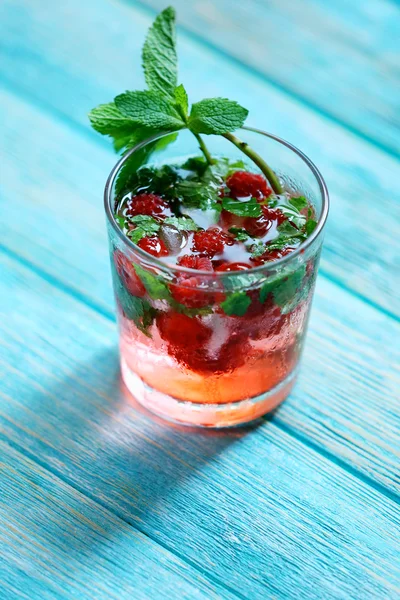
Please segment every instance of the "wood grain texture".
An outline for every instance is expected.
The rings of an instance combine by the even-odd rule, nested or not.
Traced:
[[[107,142],[89,131],[86,114],[92,106],[110,99],[122,89],[143,85],[139,59],[140,50],[150,19],[147,14],[114,0],[98,0],[95,12],[90,4],[72,0],[67,3],[28,3],[24,0],[5,0],[0,7],[1,41],[3,52],[0,74],[15,90],[87,136],[87,140],[97,140],[97,149],[81,138],[72,148],[59,144],[51,131],[44,129],[40,141],[35,134],[33,115],[22,115],[17,101],[6,102],[4,109],[10,120],[6,150],[8,154],[20,155],[24,151],[19,140],[20,135],[32,134],[29,148],[38,144],[45,152],[46,146],[54,147],[54,156],[49,158],[48,168],[63,171],[76,188],[76,196],[82,196],[82,187],[91,197],[96,193],[99,203],[102,185],[108,167],[113,161],[111,152],[102,154],[100,149],[108,147]],[[250,109],[252,124],[273,131],[300,146],[320,166],[332,195],[332,208],[327,230],[322,269],[330,277],[391,314],[400,315],[395,274],[400,271],[398,223],[400,219],[400,201],[397,183],[398,163],[389,156],[325,119],[239,66],[229,63],[219,56],[183,35],[180,40],[180,76],[187,86],[193,101],[203,96],[224,95],[236,98]],[[40,154],[38,148],[33,150],[34,156],[28,160],[32,168],[38,169],[34,159]],[[385,214],[385,227],[375,227]],[[16,250],[15,239],[8,242]],[[37,116],[41,123],[43,115],[38,111]],[[15,164],[12,169],[15,175],[17,168]],[[58,27],[63,24],[61,35]]]
[[[8,294],[0,294],[7,319],[1,318],[0,366],[2,370],[1,435],[42,466],[153,539],[223,585],[235,590],[241,598],[320,598],[322,589],[325,599],[396,598],[399,592],[400,574],[396,557],[399,551],[398,505],[278,428],[274,422],[266,422],[256,429],[217,434],[175,429],[152,421],[130,406],[118,384],[117,354],[112,323],[13,261],[2,256],[2,280]],[[119,527],[110,536],[119,541]]]
[[[237,597],[225,588],[210,582],[198,571],[111,513],[0,440],[0,542],[2,550],[0,554],[0,599],[5,600],[56,600],[70,598],[89,600],[167,599],[233,599]]]
[[[344,124],[367,139],[400,156],[400,100],[398,91],[400,86],[400,13],[396,3],[389,0],[367,0],[360,2],[313,0],[294,2],[287,0],[247,0],[243,3],[239,0],[176,0],[174,4],[181,24],[188,30],[252,68],[271,82],[317,110]],[[158,11],[165,7],[163,0],[142,0],[139,4],[150,6]]]

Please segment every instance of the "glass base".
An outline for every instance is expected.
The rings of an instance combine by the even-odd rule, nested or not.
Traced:
[[[161,392],[149,386],[133,371],[129,368],[125,360],[121,357],[121,369],[124,382],[132,396],[143,406],[151,412],[164,419],[186,425],[213,428],[233,427],[251,422],[272,411],[283,402],[293,388],[296,378],[297,370],[292,371],[288,377],[272,389],[264,393],[245,400],[223,404],[212,404],[183,401]]]

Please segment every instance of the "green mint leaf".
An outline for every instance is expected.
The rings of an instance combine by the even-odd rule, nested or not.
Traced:
[[[279,209],[289,220],[289,221],[299,229],[303,227],[306,221],[306,217],[302,215],[295,205],[290,202],[294,199],[289,199],[284,195],[280,195],[271,197],[268,201],[268,206],[275,207]]]
[[[189,308],[177,302],[173,301],[171,304],[174,309],[178,312],[186,315],[190,317],[201,316],[206,316],[213,313],[213,307],[193,308]]]
[[[267,243],[267,251],[280,250],[288,246],[292,245],[297,245],[305,240],[305,235],[295,227],[288,221],[286,221],[277,227],[279,234],[277,238]]]
[[[264,283],[260,290],[260,300],[263,304],[271,293],[272,293],[275,304],[282,308],[290,302],[292,302],[302,283],[306,272],[305,266],[304,265],[295,271],[287,274],[283,274],[276,278]]]
[[[251,240],[251,237],[245,229],[233,227],[229,229],[229,232],[233,234],[235,238],[239,241],[246,241],[250,238]]]
[[[267,251],[281,250],[290,245],[297,245],[306,239],[305,234],[299,230],[287,220],[282,223],[277,229],[279,234],[276,238],[270,241],[265,244],[260,241],[254,244],[251,248],[253,258],[259,257]]]
[[[175,19],[175,12],[172,7],[168,7],[158,15],[149,30],[143,47],[142,56],[142,61],[146,83],[150,89],[155,91],[163,95],[173,96],[174,90],[177,84],[177,63],[176,42]]]
[[[137,169],[148,160],[154,148],[154,143],[149,143],[140,150],[133,153],[125,163],[119,172],[117,178],[115,185],[115,191],[117,196],[121,196],[130,190],[130,188],[136,176]],[[141,142],[145,141],[156,133],[152,130],[144,127],[139,127],[130,138],[129,142],[132,147]]]
[[[148,301],[142,299],[143,307],[142,326],[143,327],[139,327],[143,333],[149,337],[151,337],[147,329],[151,326],[159,311],[153,307],[151,305]]]
[[[150,158],[154,153],[165,148],[169,144],[175,140],[177,134],[171,134],[158,140],[149,143],[139,150],[135,151],[127,160],[119,172],[117,178],[115,185],[115,192],[118,199],[123,196],[128,192],[133,191],[137,182],[137,172]],[[139,128],[136,133],[134,145],[149,138],[155,132],[144,128]]]
[[[139,329],[147,336],[151,337],[148,331],[158,311],[152,307],[148,301],[130,294],[125,287],[118,274],[112,260],[112,277],[113,279],[116,298],[126,318],[132,320]]]
[[[287,247],[287,246],[291,246],[296,245],[303,241],[301,236],[294,237],[282,236],[278,236],[276,239],[268,243],[265,251],[281,250]]]
[[[187,180],[183,180],[177,184],[176,191],[179,199],[183,204],[189,208],[199,208],[203,210],[207,210],[211,208],[216,208],[219,199],[218,194],[219,188],[214,184],[206,184],[201,181]]]
[[[128,181],[129,185],[129,192],[136,194],[146,191],[146,193],[153,193],[161,195],[167,198],[171,199],[176,197],[175,187],[180,178],[175,168],[169,165],[164,165],[159,168],[149,167],[143,166],[133,171],[130,176]],[[165,137],[158,141],[155,150],[160,150],[160,142],[165,142]],[[172,138],[175,134],[171,136],[166,136]]]
[[[160,194],[169,199],[173,199],[176,197],[176,193],[175,189],[177,184],[181,179],[176,169],[169,165],[164,165],[155,170],[152,178],[147,187],[147,191],[153,193]]]
[[[310,219],[306,222],[305,227],[305,232],[307,236],[308,237],[315,229],[317,225],[317,221],[313,220],[314,219]]]
[[[244,202],[238,200],[234,200],[230,198],[223,198],[222,203],[223,209],[234,214],[238,216],[245,217],[254,217],[256,218],[262,215],[262,210],[260,205],[254,197],[250,201]]]
[[[160,224],[153,216],[138,214],[140,215],[131,216],[127,217],[131,223],[133,223],[140,227],[147,228],[151,230],[155,228],[155,232],[157,232],[160,226]]]
[[[182,164],[181,168],[185,170],[193,171],[195,173],[200,177],[203,175],[208,166],[206,160],[202,157],[191,157]]]
[[[136,153],[132,154],[126,161],[120,170],[116,179],[115,188],[116,197],[119,198],[131,191],[133,183],[135,179],[136,170],[150,158],[152,148],[146,147]]]
[[[116,97],[114,101],[118,109],[124,116],[129,118],[139,125],[154,129],[158,131],[163,130],[168,131],[181,129],[186,126],[184,122],[174,106],[165,96],[161,96],[158,92],[144,90],[146,91],[128,91]]]
[[[263,255],[267,250],[266,246],[265,245],[262,241],[258,241],[251,246],[251,257],[253,258],[257,258]]]
[[[180,217],[167,217],[163,222],[174,226],[178,229],[184,231],[197,231],[199,228],[192,218],[185,216]]]
[[[287,220],[280,224],[277,228],[279,234],[278,237],[267,243],[267,250],[280,250],[290,245],[296,245],[303,241],[304,241],[305,237],[304,233],[296,228],[291,222]]]
[[[155,300],[160,299],[165,299],[171,301],[172,298],[168,288],[167,284],[155,275],[144,269],[138,265],[134,265],[136,272],[140,278],[150,297]]]
[[[114,102],[100,105],[90,111],[89,116],[90,123],[95,130],[102,134],[114,136],[115,135],[120,135],[131,134],[137,126],[137,124],[121,113]]]
[[[237,160],[232,160],[226,157],[222,157],[217,160],[215,164],[214,164],[209,167],[212,172],[217,175],[222,179],[225,180],[229,175],[238,170],[248,170],[248,167],[244,161],[239,159]]]
[[[116,151],[118,152],[124,148],[133,146],[140,135],[137,130],[140,128],[136,122],[122,114],[116,106],[114,102],[100,105],[92,110],[89,114],[89,118],[92,126],[95,130],[104,135],[108,135],[113,138],[113,144]]]
[[[114,149],[117,153],[121,151],[132,147],[135,145],[135,141],[137,137],[135,133],[130,133],[126,135],[113,135],[113,145]]]
[[[246,164],[243,160],[232,160],[225,157],[219,158],[216,161],[213,165],[208,165],[203,156],[189,157],[181,166],[182,169],[195,172],[200,179],[208,181],[214,180],[217,182],[222,184],[224,179],[229,176],[233,172],[239,170],[245,170],[248,168]]]
[[[308,206],[308,202],[306,198],[304,196],[300,196],[298,197],[293,197],[289,199],[289,203],[293,205],[298,211],[300,211]]]
[[[177,107],[179,113],[186,122],[187,117],[189,105],[187,92],[181,83],[179,86],[175,88],[174,92],[174,96]]]
[[[115,219],[117,222],[121,230],[124,231],[126,225],[126,221],[125,217],[119,215],[115,215]]]
[[[277,227],[278,232],[282,235],[286,235],[288,237],[295,237],[302,234],[301,233],[289,220],[286,220]]]
[[[223,98],[214,98],[212,99],[205,99],[192,105],[191,111],[188,124],[189,128],[193,133],[216,134],[220,134],[233,131],[241,127],[248,115],[248,111],[236,102]]]
[[[260,273],[255,273],[250,270],[248,271],[235,272],[227,273],[222,279],[223,285],[225,290],[234,291],[246,289],[246,290],[251,289],[255,287],[259,288],[261,282],[265,279],[265,275]]]
[[[248,295],[244,292],[239,292],[239,291],[231,294],[221,303],[221,307],[225,313],[230,316],[234,315],[237,316],[243,316],[246,312],[251,303],[251,300]]]
[[[131,230],[128,234],[132,241],[137,244],[140,239],[150,236],[154,235],[159,232],[160,227],[160,223],[156,221],[153,217],[146,215],[137,215],[128,219],[128,220],[136,225],[135,229]]]
[[[139,227],[134,230],[129,231],[127,235],[131,239],[133,243],[137,244],[143,237],[146,237],[146,234],[144,230]]]

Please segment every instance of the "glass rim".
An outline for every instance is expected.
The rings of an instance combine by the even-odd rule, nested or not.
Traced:
[[[196,274],[210,277],[210,275],[221,277],[243,275],[243,271],[220,272],[216,271],[211,274],[210,271],[199,270],[181,266],[176,264],[169,265],[158,258],[151,255],[132,242],[122,231],[115,218],[111,206],[113,201],[112,192],[115,180],[120,170],[130,156],[148,144],[170,134],[179,132],[170,131],[156,134],[137,144],[118,160],[112,169],[107,179],[104,190],[104,206],[107,218],[119,238],[135,253],[142,257],[144,261],[164,271],[171,272]],[[301,150],[289,142],[275,135],[253,127],[244,126],[239,129],[263,135],[286,147],[297,155],[308,167],[316,179],[321,194],[322,202],[321,214],[316,227],[310,236],[292,252],[282,257],[248,269],[248,272],[261,273],[289,263],[294,260],[313,244],[323,230],[326,222],[329,210],[329,193],[325,182],[318,168]]]

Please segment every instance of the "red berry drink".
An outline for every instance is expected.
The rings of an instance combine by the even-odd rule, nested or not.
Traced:
[[[244,162],[239,154],[214,155],[212,164],[197,156],[177,160],[168,155],[156,165],[134,168],[130,160],[140,149],[131,151],[115,168],[106,186],[106,207],[109,223],[113,278],[119,319],[122,374],[127,387],[138,401],[157,414],[177,422],[213,427],[231,426],[251,421],[274,409],[288,394],[295,381],[308,319],[321,243],[321,232],[327,213],[326,189],[318,172],[309,160],[291,146],[271,136],[250,130],[249,134],[268,152],[270,163],[278,163],[279,193],[273,190],[266,177],[250,162]]]

